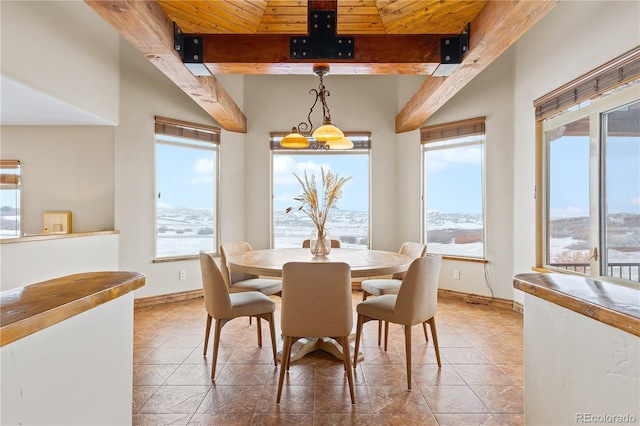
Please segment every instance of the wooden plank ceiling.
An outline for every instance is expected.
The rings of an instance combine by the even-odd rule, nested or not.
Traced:
[[[215,74],[235,73],[248,74],[311,74],[314,62],[328,63],[333,74],[418,74],[426,76],[424,84],[396,117],[396,132],[402,132],[416,129],[550,10],[557,0],[494,1],[424,0],[169,0],[84,0],[98,13],[219,123],[226,130],[246,133],[246,118],[216,79]],[[292,59],[289,55],[289,40],[292,35],[305,36],[309,34],[308,19],[310,13],[319,10],[336,11],[336,35],[354,37],[354,55],[350,60],[336,59]],[[179,56],[173,49],[173,22],[184,34],[203,36],[203,62],[213,75],[195,78],[184,66]],[[440,38],[458,36],[470,22],[470,48],[459,65],[446,77],[432,77],[440,62]]]

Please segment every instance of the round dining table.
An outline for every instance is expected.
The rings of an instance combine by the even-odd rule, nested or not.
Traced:
[[[344,262],[350,265],[352,278],[361,278],[392,274],[406,271],[413,259],[401,253],[376,250],[337,248],[332,248],[329,254],[325,256],[316,256],[311,253],[309,248],[284,248],[280,249],[272,249],[256,250],[227,256],[227,266],[232,271],[239,271],[260,276],[281,277],[284,264],[290,262]],[[306,338],[298,340],[291,348],[291,361],[295,361],[312,352],[319,350],[327,352],[339,359],[343,359],[343,350],[340,344],[333,339],[327,337],[323,338]],[[363,359],[363,355],[359,352],[358,357],[359,362]],[[349,340],[354,340],[352,335]]]
[[[255,250],[228,256],[227,265],[231,270],[266,276],[281,277],[283,265],[288,262],[344,262],[350,265],[352,278],[361,278],[392,274],[406,271],[413,258],[396,252],[376,250],[337,248],[332,248],[329,254],[325,256],[314,256],[308,248],[283,248],[281,249],[273,249]]]

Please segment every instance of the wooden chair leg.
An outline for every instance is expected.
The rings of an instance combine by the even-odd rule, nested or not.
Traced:
[[[431,330],[432,337],[436,354],[437,361],[438,367],[441,367],[441,362],[437,337],[435,321],[435,317],[433,317],[427,322],[429,322]]]
[[[364,289],[363,291],[363,296],[362,300],[365,301],[367,299],[368,295],[368,294]]]
[[[422,323],[425,339],[426,342],[430,341],[429,340],[428,338],[427,327],[426,325],[428,321],[426,321]]]
[[[256,318],[257,332],[258,347],[262,348],[262,340],[261,323],[261,319],[258,315]]]
[[[215,379],[215,373],[217,361],[219,345],[221,331],[223,324],[222,319],[215,319],[214,336],[214,342],[212,366],[211,376],[211,380],[214,381]]]
[[[384,336],[384,351],[386,352],[388,347],[388,343],[389,327],[389,322],[387,321],[384,322],[385,327]]]
[[[359,349],[361,334],[362,334],[363,320],[363,315],[359,314],[358,313],[357,324],[354,353],[353,368],[355,369],[357,365],[357,361]]]
[[[281,399],[282,389],[284,381],[284,377],[288,368],[291,347],[292,337],[290,336],[285,336],[283,347],[281,362],[281,368],[278,385],[276,404],[279,404]]]
[[[404,326],[405,340],[406,361],[407,365],[407,377],[408,389],[411,389],[411,326],[406,325]]]
[[[203,356],[206,356],[207,352],[208,343],[209,339],[211,326],[212,322],[212,318],[208,313],[207,315],[207,320],[205,334],[204,348],[203,352]]]
[[[353,373],[351,365],[350,354],[350,348],[348,338],[348,336],[344,336],[340,338],[340,342],[343,347],[343,354],[344,366],[346,371],[350,394],[352,404],[355,404],[355,400],[353,378]]]
[[[277,350],[276,346],[275,329],[275,321],[273,313],[269,313],[268,316],[268,320],[269,324],[271,341],[272,345],[272,349],[274,360],[274,364],[277,368],[278,363],[277,362]]]
[[[382,326],[383,321],[382,320],[378,320],[378,346],[382,345],[381,344]]]

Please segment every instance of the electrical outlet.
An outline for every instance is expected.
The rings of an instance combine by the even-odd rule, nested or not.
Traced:
[[[180,270],[179,273],[179,280],[185,280],[186,278],[186,271],[184,270]]]
[[[454,270],[453,271],[453,279],[455,280],[459,280],[460,278],[460,271],[456,269]]]

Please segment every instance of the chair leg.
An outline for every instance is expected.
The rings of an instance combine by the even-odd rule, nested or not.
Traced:
[[[281,362],[281,368],[278,385],[276,404],[280,403],[285,373],[288,368],[290,352],[292,340],[292,336],[285,336],[283,347]]]
[[[436,354],[437,361],[438,367],[441,367],[441,362],[437,337],[435,321],[435,317],[430,318],[428,321],[430,325],[432,337]]]
[[[357,365],[357,361],[359,350],[360,340],[362,332],[363,322],[363,315],[359,314],[358,313],[357,324],[355,343],[354,356],[353,365],[354,369],[355,369]]]
[[[385,327],[384,338],[384,351],[386,352],[388,347],[388,343],[389,327],[389,322],[387,321],[384,322]]]
[[[258,345],[261,349],[262,347],[262,341],[261,322],[261,318],[258,316],[256,316],[257,334]]]
[[[363,296],[362,300],[364,301],[367,300],[368,294],[364,289],[363,292]]]
[[[349,386],[350,395],[352,404],[355,404],[355,400],[353,378],[353,372],[351,367],[350,352],[349,354],[350,349],[349,345],[348,336],[344,336],[340,338],[340,342],[343,347],[343,354],[344,366],[347,374],[347,378]]]
[[[204,345],[203,356],[206,356],[207,352],[208,343],[209,339],[211,326],[212,322],[212,318],[208,313],[207,315],[207,321],[205,333],[205,338]]]
[[[382,345],[381,344],[382,326],[383,321],[382,320],[378,320],[378,346]]]
[[[223,324],[222,319],[215,319],[214,336],[214,342],[212,366],[211,376],[211,380],[214,381],[215,375],[219,345],[221,331]]]
[[[422,323],[425,339],[426,342],[430,341],[429,340],[428,338],[427,327],[426,325],[428,321],[426,321]]]
[[[407,366],[407,377],[408,389],[411,389],[411,326],[407,325],[404,325],[405,341],[406,360]]]
[[[275,322],[273,313],[269,313],[268,315],[268,319],[270,330],[270,334],[272,346],[272,350],[274,359],[274,364],[277,368],[278,363],[277,362],[277,350],[276,346],[275,329]]]

